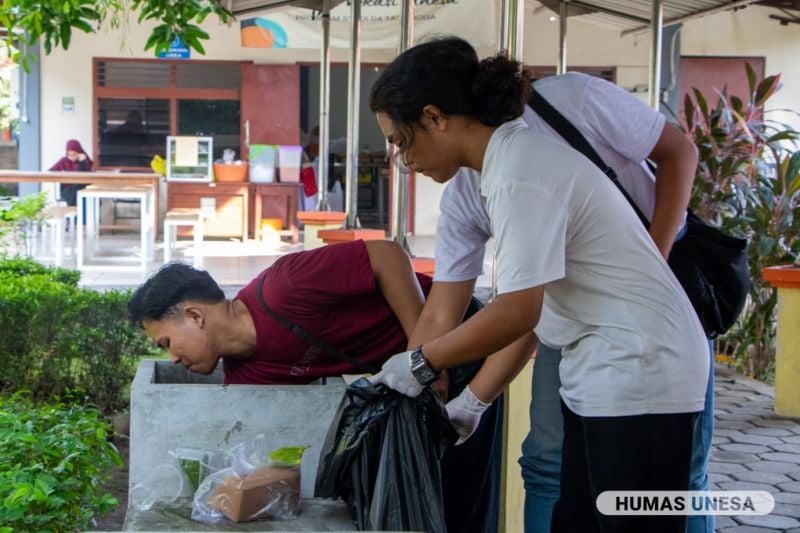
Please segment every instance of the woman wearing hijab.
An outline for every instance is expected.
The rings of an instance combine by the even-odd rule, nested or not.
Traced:
[[[93,162],[85,152],[79,141],[71,138],[66,145],[66,155],[57,161],[49,170],[54,171],[77,172],[93,170]],[[61,198],[67,202],[67,205],[72,206],[76,205],[76,201],[77,191],[85,187],[85,184],[66,184],[61,186]]]

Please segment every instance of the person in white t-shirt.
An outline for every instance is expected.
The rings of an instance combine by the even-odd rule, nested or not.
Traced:
[[[531,129],[521,117],[529,84],[520,74],[519,64],[501,56],[480,61],[447,38],[413,47],[387,66],[373,88],[369,103],[388,141],[399,147],[406,165],[438,182],[449,181],[461,166],[481,172],[480,197],[489,215],[489,234],[494,235],[498,297],[468,321],[447,334],[392,357],[372,379],[413,397],[443,369],[506,348],[488,359],[496,359],[455,401],[459,411],[479,412],[514,377],[526,355],[522,349],[509,353],[513,342],[526,344],[531,328],[544,343],[562,350],[560,369],[564,439],[560,498],[553,513],[553,531],[647,530],[658,525],[660,531],[683,531],[686,517],[607,517],[598,513],[593,501],[604,490],[687,490],[693,425],[697,412],[702,411],[709,369],[705,336],[687,298],[656,245],[614,185],[589,160],[549,135]]]
[[[665,258],[683,220],[696,164],[695,146],[674,127],[666,123],[664,116],[613,84],[578,72],[538,80],[533,87],[584,135],[606,164],[617,172],[620,182],[652,223],[649,233]],[[408,344],[412,347],[443,334],[459,324],[449,322],[449,310],[471,295],[477,277],[482,274],[485,245],[491,236],[489,217],[480,195],[480,173],[463,167],[448,184],[442,196],[437,234],[435,283],[418,326]],[[558,368],[562,351],[540,343],[535,361],[530,412],[531,429],[523,444],[520,462],[526,490],[525,507],[525,527],[528,532],[549,531],[552,509],[559,494],[563,424],[560,409]],[[706,390],[706,404],[695,425],[690,476],[690,490],[709,490],[708,463],[713,431],[713,374],[711,370]],[[561,142],[567,142],[530,108],[526,106],[522,116],[530,128]],[[714,515],[694,515],[688,519],[688,533],[714,533]],[[658,182],[645,163],[646,158],[658,163]],[[479,419],[479,414],[465,424],[467,434]],[[709,350],[709,367],[713,369],[713,352]]]

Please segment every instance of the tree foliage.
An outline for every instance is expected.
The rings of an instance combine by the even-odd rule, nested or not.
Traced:
[[[226,22],[232,15],[219,0],[3,0],[0,4],[0,26],[6,30],[4,41],[12,57],[27,69],[30,59],[23,45],[31,45],[40,40],[47,54],[57,47],[68,49],[73,31],[78,30],[87,33],[94,33],[105,24],[118,29],[129,14],[137,14],[138,23],[149,21],[157,22],[145,46],[145,50],[153,50],[154,54],[167,50],[171,42],[177,37],[184,43],[200,53],[205,53],[201,41],[208,39],[208,34],[199,27],[209,14],[217,15],[221,21]]]

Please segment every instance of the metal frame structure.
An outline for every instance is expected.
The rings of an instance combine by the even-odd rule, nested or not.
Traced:
[[[534,9],[549,9],[559,16],[559,40],[558,73],[566,72],[567,58],[566,38],[568,16],[581,16],[586,20],[619,26],[622,36],[650,31],[652,35],[649,66],[649,103],[657,109],[660,102],[660,64],[663,28],[705,16],[758,3],[774,7],[777,2],[782,8],[788,2],[800,10],[800,0],[761,1],[757,0],[620,0],[539,0],[541,6]],[[227,0],[227,8],[236,15],[258,12],[272,8],[292,6],[311,9],[320,13],[322,40],[320,64],[319,175],[318,180],[319,197],[318,210],[328,209],[325,178],[328,172],[329,140],[330,54],[330,10],[344,0]],[[348,135],[347,152],[348,186],[346,205],[348,227],[357,228],[358,116],[360,93],[360,2],[350,2],[352,23],[348,83]],[[511,57],[522,61],[524,12],[525,0],[501,0],[500,49],[507,50]],[[397,165],[393,165],[391,237],[405,246],[405,238],[408,198],[407,176],[403,175]],[[411,46],[413,39],[413,0],[402,0],[399,54]]]

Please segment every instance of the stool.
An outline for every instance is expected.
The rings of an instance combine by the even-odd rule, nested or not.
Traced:
[[[164,224],[164,263],[171,261],[171,250],[177,240],[177,226],[189,226],[193,227],[194,249],[193,267],[199,267],[202,259],[203,229],[203,217],[199,208],[173,208],[166,213]]]
[[[51,206],[42,211],[43,221],[50,229],[55,251],[55,257],[54,262],[55,266],[61,266],[63,261],[63,254],[64,250],[63,243],[63,234],[65,230],[65,223],[69,221],[69,230],[74,238],[75,230],[77,223],[77,208],[74,206]]]

